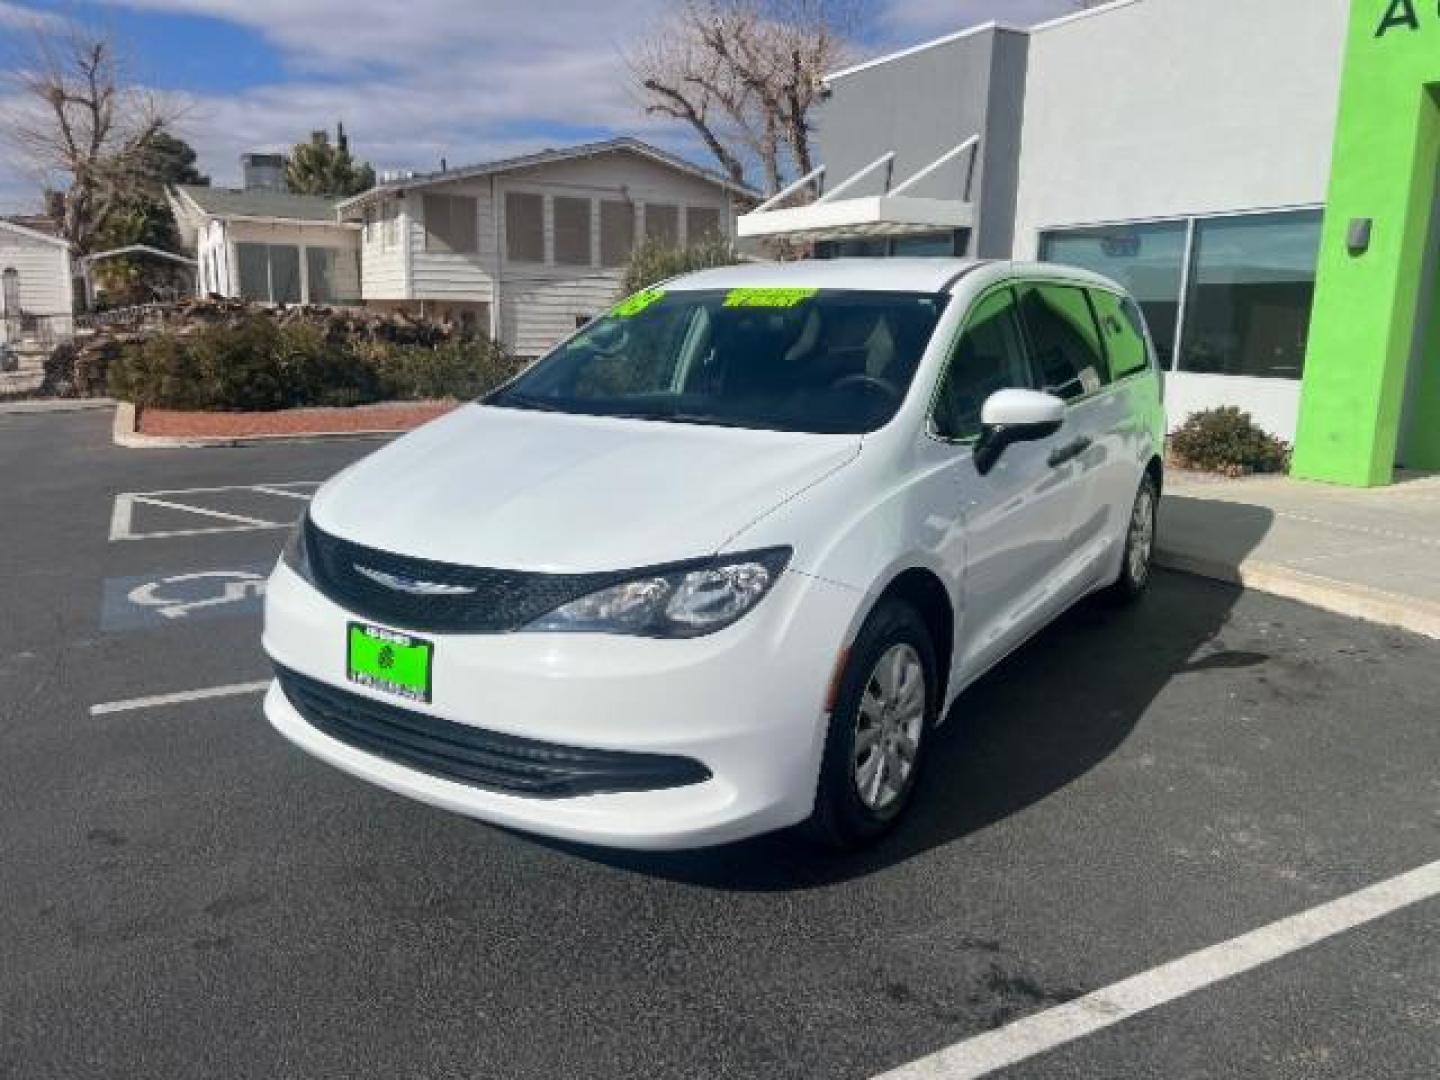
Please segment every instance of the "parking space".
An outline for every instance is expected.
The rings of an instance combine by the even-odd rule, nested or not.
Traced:
[[[1431,1076],[1440,1066],[1440,963],[1433,863],[1440,855],[1440,645],[1281,601],[1167,574],[1137,611],[1079,608],[966,695],[939,739],[914,822],[873,852],[837,860],[780,835],[710,852],[649,856],[602,852],[513,835],[389,796],[302,756],[269,730],[258,710],[267,667],[258,645],[260,583],[314,484],[378,444],[368,441],[140,454],[108,446],[105,415],[0,417],[0,582],[7,596],[0,640],[0,1076],[484,1076],[979,1076],[977,1040],[1002,1032],[1006,1076]],[[1405,903],[1364,907],[1365,889],[1400,881]]]

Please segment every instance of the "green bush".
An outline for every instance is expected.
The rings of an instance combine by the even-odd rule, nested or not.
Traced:
[[[1235,407],[1222,407],[1192,414],[1170,438],[1170,448],[1177,465],[1182,467],[1237,476],[1258,473],[1285,472],[1289,467],[1290,446],[1258,427],[1247,412]]]
[[[280,324],[258,312],[184,336],[161,332],[127,345],[109,368],[109,385],[112,396],[144,406],[217,411],[273,410],[298,407],[359,405],[379,401],[477,397],[513,374],[517,365],[503,350],[486,340],[458,340],[431,346],[345,340],[307,323]]]
[[[712,267],[734,265],[742,260],[728,239],[718,237],[703,240],[684,248],[670,247],[655,241],[646,241],[633,250],[622,285],[621,298],[629,296],[659,282],[678,275]]]

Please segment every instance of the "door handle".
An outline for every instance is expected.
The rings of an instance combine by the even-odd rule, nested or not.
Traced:
[[[1091,437],[1081,436],[1069,443],[1052,451],[1048,459],[1048,463],[1051,467],[1058,468],[1085,453],[1093,444]]]

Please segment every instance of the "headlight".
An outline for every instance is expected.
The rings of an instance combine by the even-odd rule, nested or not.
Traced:
[[[612,633],[664,638],[691,638],[713,633],[736,622],[761,601],[788,564],[792,549],[781,548],[711,559],[655,572],[602,589],[568,603],[524,627],[528,631]]]
[[[308,512],[300,518],[291,531],[281,553],[281,561],[304,580],[312,582],[312,577],[306,541],[306,533],[308,522]]]

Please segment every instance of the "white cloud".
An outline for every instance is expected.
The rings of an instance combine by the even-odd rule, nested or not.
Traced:
[[[621,56],[622,48],[650,28],[672,0],[231,0],[97,0],[133,10],[207,15],[249,28],[281,53],[288,73],[284,79],[233,94],[189,94],[181,131],[200,151],[201,164],[220,184],[237,182],[239,153],[287,147],[314,130],[344,120],[358,155],[381,168],[435,169],[443,155],[453,165],[539,149],[568,138],[544,132],[633,132],[711,164],[683,128],[646,119],[632,94]],[[1027,23],[1071,9],[1072,0],[885,0],[877,5],[872,28],[880,49],[902,46],[993,18]],[[34,181],[0,162],[0,211],[36,202]],[[0,27],[33,14],[10,0],[0,0]]]

